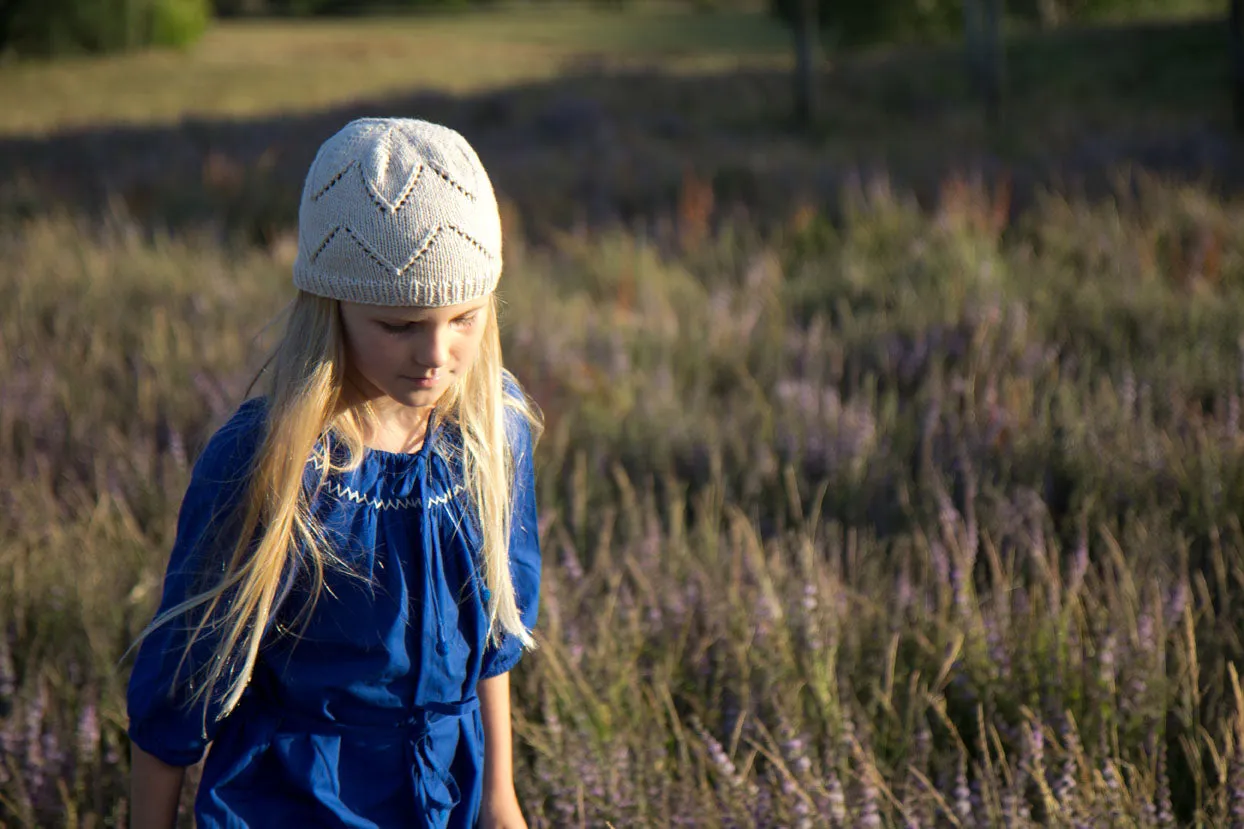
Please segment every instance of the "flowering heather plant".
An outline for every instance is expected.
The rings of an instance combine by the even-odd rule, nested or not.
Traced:
[[[535,249],[513,239],[503,329],[508,362],[546,410],[549,426],[538,455],[546,579],[537,654],[514,674],[518,788],[532,826],[1226,826],[1244,820],[1239,698],[1234,681],[1242,626],[1244,455],[1238,420],[1244,385],[1244,247],[1221,229],[1240,225],[1241,207],[1198,190],[1156,185],[1106,206],[1048,197],[1010,226],[985,196],[960,182],[941,206],[927,212],[883,185],[848,193],[837,222],[809,215],[765,240],[740,228],[694,246],[621,234],[578,235]],[[0,476],[0,698],[0,824],[19,826],[125,823],[124,651],[154,606],[190,464],[213,426],[230,411],[286,293],[288,263],[266,250],[146,235],[120,217],[103,226],[47,217],[11,221],[0,230]],[[1216,258],[1197,272],[1180,244],[1216,233]]]

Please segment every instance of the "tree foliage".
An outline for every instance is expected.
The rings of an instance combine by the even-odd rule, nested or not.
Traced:
[[[822,29],[831,32],[838,43],[854,45],[877,42],[906,41],[948,36],[961,30],[962,12],[962,0],[817,0],[818,19]],[[770,8],[773,13],[792,25],[797,21],[800,0],[770,0]]]
[[[845,45],[917,41],[958,36],[962,32],[964,17],[964,0],[816,0],[821,28],[831,33],[835,40]],[[1204,0],[1007,0],[1005,12],[1008,18],[1039,25],[1045,28],[1066,24],[1165,12],[1178,13],[1216,9],[1213,3]],[[768,0],[771,12],[793,26],[797,21],[799,0]]]
[[[199,38],[209,23],[212,10],[210,0],[5,0],[0,6],[0,51],[13,51],[20,55],[51,56],[67,54],[117,51],[145,46],[186,46]]]
[[[250,15],[314,16],[346,15],[438,9],[444,10],[489,4],[493,0],[215,0],[214,5],[217,14],[221,16]]]

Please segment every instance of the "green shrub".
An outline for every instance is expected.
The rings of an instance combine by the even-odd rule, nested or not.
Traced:
[[[202,35],[210,22],[211,10],[208,3],[203,0],[160,0],[151,4],[151,43],[155,45],[183,47],[192,44]]]
[[[67,54],[117,51],[148,46],[186,46],[193,42],[205,31],[211,16],[210,0],[10,0],[0,12],[0,51],[13,51],[21,55],[50,56]]]

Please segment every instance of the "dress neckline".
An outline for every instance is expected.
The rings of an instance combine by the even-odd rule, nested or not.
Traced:
[[[426,439],[424,443],[418,450],[411,452],[401,452],[384,450],[366,446],[362,447],[366,456],[378,460],[396,462],[407,462],[412,461],[420,457],[423,453],[423,446],[427,445]]]

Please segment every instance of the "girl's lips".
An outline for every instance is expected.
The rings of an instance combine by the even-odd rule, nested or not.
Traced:
[[[439,375],[435,377],[412,377],[404,376],[403,378],[421,388],[428,388],[432,387],[438,383],[440,379]]]

